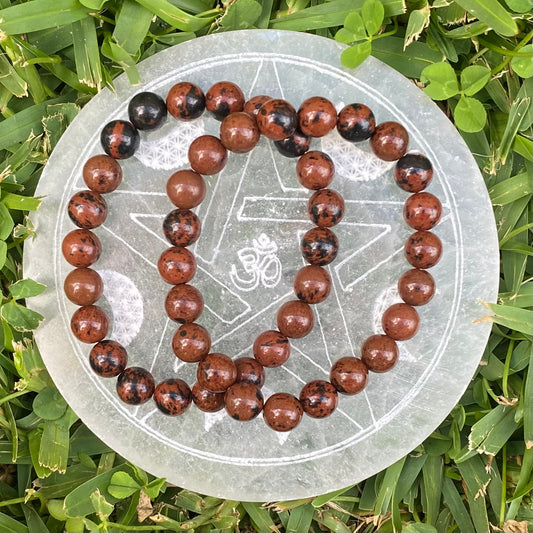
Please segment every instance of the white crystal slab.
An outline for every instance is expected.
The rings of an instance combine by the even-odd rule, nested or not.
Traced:
[[[495,302],[498,284],[498,244],[489,197],[473,157],[448,119],[413,83],[372,57],[354,71],[340,67],[341,44],[305,33],[255,30],[211,35],[180,44],[140,63],[141,86],[131,87],[124,75],[116,80],[116,95],[105,89],[88,103],[56,146],[36,192],[46,198],[33,219],[39,236],[25,247],[25,275],[48,285],[45,293],[28,304],[46,317],[35,336],[50,374],[70,405],[95,434],[127,459],[181,487],[230,499],[256,501],[302,498],[335,490],[372,476],[416,447],[437,427],[461,397],[478,364],[490,331],[490,324],[473,322],[485,313],[478,299]],[[378,121],[395,120],[403,124],[410,134],[410,148],[428,155],[436,171],[429,190],[443,202],[443,218],[435,230],[445,246],[442,260],[431,271],[438,285],[434,299],[420,309],[421,329],[414,338],[401,344],[400,362],[387,374],[371,374],[366,390],[355,397],[341,397],[338,410],[328,419],[316,420],[307,417],[289,434],[274,433],[260,418],[248,423],[237,422],[222,412],[206,415],[194,407],[177,419],[159,414],[151,401],[137,408],[122,404],[115,395],[115,380],[96,377],[87,363],[90,346],[76,341],[70,331],[70,317],[75,308],[62,293],[63,280],[71,269],[60,252],[62,237],[74,228],[65,208],[74,191],[85,188],[80,171],[88,157],[102,152],[98,139],[102,125],[115,118],[126,118],[129,98],[144,89],[165,96],[172,85],[184,79],[199,84],[205,91],[218,80],[237,82],[248,98],[259,93],[287,99],[297,108],[304,99],[316,95],[328,97],[337,107],[360,101],[372,108]],[[198,321],[212,333],[213,350],[235,356],[250,355],[254,339],[262,330],[275,328],[275,315],[280,303],[292,297],[292,279],[303,263],[299,250],[299,238],[311,225],[305,213],[309,192],[297,184],[294,159],[282,158],[267,140],[263,139],[251,154],[231,154],[227,167],[217,176],[207,177],[208,195],[197,211],[203,223],[203,233],[193,249],[200,267],[193,283],[202,291],[207,307]],[[332,362],[344,355],[358,355],[364,338],[379,331],[382,310],[399,299],[395,288],[398,277],[410,267],[403,256],[403,244],[412,231],[402,220],[402,207],[408,195],[393,183],[392,165],[376,159],[365,144],[351,145],[334,133],[313,141],[312,149],[322,149],[333,157],[338,172],[331,187],[341,192],[347,203],[345,220],[334,229],[340,240],[340,255],[328,268],[334,281],[330,299],[316,306],[316,325],[311,335],[293,342],[292,356],[283,368],[267,369],[265,396],[280,390],[298,395],[305,381],[327,379]],[[167,244],[161,233],[161,222],[172,206],[165,195],[165,182],[173,171],[187,167],[186,153],[189,142],[202,133],[218,134],[219,123],[206,115],[186,125],[171,119],[160,131],[143,135],[137,156],[123,162],[124,180],[118,191],[105,196],[111,211],[103,227],[96,229],[105,250],[95,267],[105,278],[106,292],[100,303],[112,317],[112,337],[127,346],[130,365],[148,367],[158,381],[175,375],[194,383],[194,366],[180,363],[172,353],[169,342],[177,326],[167,320],[162,303],[169,287],[159,277],[155,263]]]

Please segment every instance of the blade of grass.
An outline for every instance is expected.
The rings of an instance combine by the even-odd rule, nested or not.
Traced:
[[[250,502],[241,502],[241,503],[257,531],[268,533],[269,531],[273,531],[275,533],[281,533],[274,522],[268,510],[261,506],[261,504]]]
[[[471,520],[468,512],[464,504],[460,495],[453,482],[450,478],[444,477],[443,481],[442,490],[444,502],[449,508],[458,527],[461,532],[466,533],[475,531],[474,526]]]
[[[8,59],[5,53],[0,53],[0,84],[4,86],[11,94],[17,97],[22,97],[27,95],[27,83],[16,71]]]
[[[116,43],[124,49],[130,55],[135,56],[138,52],[148,32],[153,16],[150,11],[138,3],[132,0],[124,0],[116,19],[116,25],[113,33],[113,37]]]
[[[290,515],[286,527],[286,533],[298,533],[310,531],[310,527],[314,516],[315,508],[311,505],[308,504],[297,507],[290,511]]]
[[[422,472],[424,484],[424,497],[422,503],[425,514],[425,524],[435,525],[437,520],[440,507],[440,503],[442,490],[442,484],[443,470],[442,457],[437,455],[429,455],[422,468]]]
[[[531,196],[533,193],[533,184],[528,172],[524,172],[498,183],[489,189],[489,194],[493,205],[505,205],[511,203],[524,196]]]
[[[102,82],[102,76],[100,56],[94,19],[90,17],[87,17],[72,24],[72,31],[76,69],[78,75],[79,81],[83,84],[100,90]]]
[[[513,36],[518,33],[518,28],[511,14],[496,0],[455,0],[455,2],[466,10],[481,22],[486,24],[500,34],[507,36]]]

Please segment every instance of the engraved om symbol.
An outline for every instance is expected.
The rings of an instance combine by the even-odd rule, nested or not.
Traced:
[[[242,266],[237,267],[233,264],[231,267],[230,274],[232,281],[236,288],[242,291],[252,291],[260,284],[266,288],[273,288],[278,284],[281,278],[282,270],[281,263],[276,254],[278,250],[278,245],[265,234],[261,233],[257,239],[253,239],[252,246],[243,248],[237,252],[238,257]]]

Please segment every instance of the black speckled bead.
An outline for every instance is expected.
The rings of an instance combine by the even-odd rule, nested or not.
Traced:
[[[217,120],[222,121],[224,118],[232,113],[244,111],[245,99],[242,90],[234,83],[227,81],[222,81],[214,84],[206,93],[206,108],[213,116]]]
[[[399,159],[395,166],[394,175],[395,180],[398,186],[407,192],[414,193],[424,190],[431,182],[433,175],[433,169],[430,160],[422,154],[412,153],[408,153]]]
[[[216,412],[221,410],[224,406],[224,392],[214,392],[202,387],[199,383],[195,383],[192,389],[192,397],[193,401],[198,408],[199,409],[204,412]]]
[[[290,394],[286,393],[275,393],[267,399],[263,408],[263,414],[265,422],[270,428],[276,431],[283,432],[289,431],[295,428],[301,421],[303,414],[303,409],[299,400]]]
[[[328,189],[319,189],[309,198],[308,205],[308,213],[311,221],[319,227],[333,227],[341,221],[344,215],[345,204],[342,196],[334,190]]]
[[[298,119],[296,111],[290,103],[281,99],[272,99],[264,103],[260,108],[257,115],[257,121],[260,132],[268,138],[275,141],[279,141],[291,136],[296,130],[298,123]]]
[[[264,401],[260,388],[250,383],[241,382],[233,385],[225,392],[225,405],[227,413],[235,420],[244,421],[248,421],[257,417],[263,409]]]
[[[116,387],[118,395],[123,402],[132,405],[139,405],[149,400],[153,395],[155,388],[155,382],[151,373],[145,369],[140,367],[131,367],[126,369],[119,375]]]
[[[188,121],[193,120],[201,116],[205,108],[205,96],[202,90],[195,84],[188,82],[180,82],[171,88],[167,95],[166,101],[168,112],[175,118],[182,121]]]
[[[310,137],[298,130],[296,130],[291,136],[279,141],[275,141],[274,144],[278,152],[284,156],[292,158],[295,157],[300,157],[308,151],[310,146]]]
[[[121,120],[114,120],[105,125],[100,136],[101,143],[104,150],[108,155],[115,159],[126,159],[132,156],[138,148],[140,143],[140,137],[138,132],[134,125],[130,122]]]
[[[254,358],[250,357],[241,357],[234,360],[237,370],[237,383],[243,382],[250,383],[258,387],[262,387],[265,381],[265,373],[263,365]]]
[[[332,262],[337,256],[339,244],[337,237],[332,231],[327,228],[316,227],[305,233],[301,241],[301,249],[304,259],[309,263],[314,265],[323,266]]]
[[[155,130],[162,126],[166,120],[167,116],[167,110],[165,102],[159,95],[151,92],[142,92],[135,95],[130,101],[128,107],[128,111],[129,119],[136,128],[140,130]]]
[[[376,125],[374,116],[372,112],[365,104],[354,103],[346,106],[339,112],[337,120],[337,129],[340,135],[345,139],[351,142],[360,142],[369,138],[373,135]]]
[[[89,357],[89,362],[91,367],[96,374],[102,377],[115,377],[121,374],[127,366],[127,353],[124,347],[116,341],[110,340],[102,340],[92,347]]]
[[[163,225],[163,232],[168,241],[173,245],[179,247],[185,247],[191,245],[199,238],[201,231],[201,224],[200,220],[195,213],[187,209],[175,209],[168,214],[164,220]]]
[[[73,223],[79,227],[85,229],[93,229],[103,224],[107,217],[108,211],[107,205],[104,199],[99,193],[89,190],[84,190],[73,195],[68,204],[68,214]]]
[[[189,407],[192,401],[192,393],[190,388],[186,382],[180,379],[168,379],[159,383],[155,389],[154,394],[154,400],[159,410],[163,413],[170,416],[177,416],[183,414]]]
[[[336,389],[330,382],[321,380],[316,380],[308,383],[302,388],[300,395],[300,401],[304,411],[308,415],[314,418],[323,418],[331,415],[337,407],[338,401],[338,394]]]

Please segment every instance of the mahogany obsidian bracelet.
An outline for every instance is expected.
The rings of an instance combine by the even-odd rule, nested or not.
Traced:
[[[224,408],[236,420],[252,420],[262,411],[267,425],[277,431],[289,431],[298,425],[304,412],[314,418],[325,418],[336,409],[339,393],[353,395],[363,390],[367,383],[369,370],[378,373],[390,370],[398,360],[397,342],[412,338],[418,330],[419,316],[415,308],[428,302],[436,291],[433,278],[427,271],[441,258],[442,246],[438,237],[430,231],[440,219],[442,209],[439,199],[424,190],[432,180],[433,166],[423,154],[407,153],[409,136],[404,127],[395,122],[376,123],[372,111],[363,104],[348,104],[338,114],[330,101],[321,97],[307,98],[297,111],[285,100],[259,95],[246,101],[240,87],[230,82],[218,82],[204,94],[198,86],[182,81],[171,88],[165,101],[155,93],[143,92],[133,97],[128,107],[130,121],[115,120],[107,124],[101,132],[101,143],[106,153],[92,157],[83,166],[83,178],[89,190],[76,193],[68,203],[68,214],[78,228],[64,237],[62,248],[65,259],[76,268],[67,275],[64,286],[67,297],[80,307],[72,316],[71,329],[80,342],[95,343],[89,355],[90,366],[101,377],[117,377],[117,393],[126,404],[139,405],[153,397],[159,410],[168,415],[182,415],[193,401],[204,412],[214,412]],[[257,145],[261,134],[272,140],[280,154],[297,158],[296,175],[300,185],[314,192],[308,202],[308,214],[315,227],[306,232],[301,242],[301,253],[309,264],[298,271],[293,282],[297,299],[283,303],[277,314],[277,329],[260,333],[253,345],[253,356],[233,360],[225,354],[210,353],[211,341],[208,331],[196,322],[203,310],[203,295],[190,283],[196,272],[196,258],[187,248],[200,237],[201,222],[192,210],[203,201],[207,189],[202,175],[218,174],[226,164],[228,152],[247,153]],[[310,306],[324,301],[329,296],[332,280],[325,267],[336,258],[339,242],[330,228],[341,222],[345,209],[343,197],[329,187],[335,173],[333,160],[321,151],[309,151],[311,138],[324,136],[336,127],[343,138],[351,142],[369,141],[373,152],[384,161],[397,161],[394,171],[395,182],[405,191],[411,193],[404,206],[404,220],[416,231],[408,239],[404,248],[406,258],[412,267],[399,278],[398,291],[403,302],[391,305],[382,316],[383,334],[371,335],[362,345],[360,358],[349,356],[338,359],[332,366],[329,380],[312,380],[302,388],[299,398],[284,392],[272,394],[265,402],[261,390],[265,380],[264,367],[278,367],[286,362],[290,354],[290,340],[306,336],[314,326],[314,315]],[[122,172],[117,160],[131,157],[140,144],[139,130],[151,130],[161,127],[169,113],[178,120],[187,121],[200,117],[205,109],[221,122],[220,136],[202,135],[191,143],[188,154],[190,168],[173,173],[166,186],[169,199],[176,207],[164,220],[163,231],[171,246],[161,254],[157,264],[160,276],[172,286],[165,300],[165,309],[170,319],[181,324],[172,338],[172,351],[182,362],[197,363],[197,383],[191,388],[183,379],[169,378],[156,385],[152,374],[142,367],[127,367],[127,352],[117,341],[106,339],[110,322],[104,311],[95,304],[104,291],[102,279],[92,267],[102,252],[100,240],[92,230],[105,222],[108,207],[102,195],[113,191],[121,184]]]

